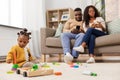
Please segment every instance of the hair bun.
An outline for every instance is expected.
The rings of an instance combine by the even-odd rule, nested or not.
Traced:
[[[22,30],[25,32],[29,31],[25,28]]]
[[[20,34],[24,34],[24,31],[20,31]]]
[[[31,35],[31,32],[28,32],[28,35]]]
[[[17,33],[18,36],[23,35],[28,36],[29,40],[31,38],[31,36],[30,38],[31,32],[26,32],[29,31],[25,28],[23,28],[23,30]]]

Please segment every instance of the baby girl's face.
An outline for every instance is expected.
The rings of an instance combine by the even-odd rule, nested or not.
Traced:
[[[22,35],[20,35],[17,40],[18,41],[18,45],[22,48],[23,48],[28,44],[29,40],[30,39],[26,36]]]

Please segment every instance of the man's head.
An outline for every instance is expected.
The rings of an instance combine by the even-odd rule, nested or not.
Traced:
[[[75,8],[74,11],[75,18],[77,21],[81,21],[82,19],[82,10],[79,8]]]

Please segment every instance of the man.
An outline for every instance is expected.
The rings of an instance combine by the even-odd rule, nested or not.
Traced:
[[[73,47],[76,47],[80,45],[82,41],[82,39],[84,35],[83,31],[84,32],[82,25],[83,21],[82,23],[82,10],[80,8],[76,8],[74,11],[74,17],[75,15],[74,19],[69,19],[65,24],[63,29],[63,33],[61,35],[61,40],[64,53],[64,60],[66,63],[70,63],[74,60],[72,59],[77,59],[79,55],[80,54],[76,51],[72,49],[72,51],[70,46],[71,42],[70,44],[71,39],[75,39],[75,42]]]

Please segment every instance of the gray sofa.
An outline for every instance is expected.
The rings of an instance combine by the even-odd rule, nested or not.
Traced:
[[[60,37],[58,38],[54,37],[56,31],[55,29],[47,28],[41,28],[41,32],[40,30],[41,34],[41,52],[44,56],[44,61],[46,61],[46,54],[59,54],[59,62],[61,59],[61,54],[63,54],[63,51],[61,43]],[[120,33],[113,33],[115,34],[111,34],[103,36],[96,38],[95,45],[95,50],[94,48],[95,54],[110,53],[108,54],[113,53],[120,53]],[[74,44],[74,40],[71,40],[71,49],[73,45]],[[87,47],[85,50],[85,53],[88,53]]]

